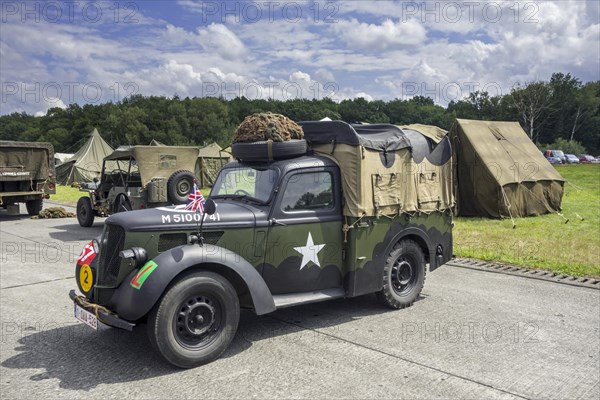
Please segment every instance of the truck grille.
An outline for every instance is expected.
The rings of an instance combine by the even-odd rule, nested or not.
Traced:
[[[125,232],[123,228],[117,225],[105,224],[106,230],[101,244],[98,268],[98,285],[112,287],[116,286],[121,262],[121,258],[119,256],[119,252],[123,249],[125,236]]]

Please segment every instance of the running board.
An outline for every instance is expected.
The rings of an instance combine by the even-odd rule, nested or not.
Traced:
[[[273,298],[276,308],[283,308],[297,305],[306,304],[328,300],[345,297],[345,292],[343,288],[335,288],[331,289],[328,289],[316,291],[308,292],[274,295]]]

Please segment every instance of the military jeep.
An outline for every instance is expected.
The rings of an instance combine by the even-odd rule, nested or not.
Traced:
[[[81,197],[77,204],[77,216],[79,224],[83,227],[90,227],[93,223],[95,216],[105,217],[118,212],[185,203],[193,187],[195,176],[193,172],[198,155],[198,148],[193,147],[159,146],[121,146],[104,159],[100,181],[83,184],[80,190],[86,192],[87,196]]]
[[[397,309],[410,306],[418,299],[424,284],[427,265],[432,272],[452,257],[452,205],[450,145],[446,138],[429,138],[416,131],[404,130],[392,125],[350,125],[340,121],[302,123],[305,140],[233,144],[232,151],[237,160],[226,165],[220,172],[202,212],[185,206],[165,207],[115,214],[106,220],[103,233],[86,246],[76,264],[76,280],[81,296],[72,290],[76,318],[96,329],[99,323],[130,330],[140,323],[146,323],[152,347],[167,361],[179,367],[188,368],[207,363],[219,357],[235,336],[242,307],[260,315],[285,307],[339,298],[346,298],[375,293],[384,305]]]

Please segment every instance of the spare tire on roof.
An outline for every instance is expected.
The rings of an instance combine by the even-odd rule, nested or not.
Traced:
[[[307,142],[303,139],[294,139],[282,142],[275,142],[270,140],[266,141],[260,141],[249,143],[232,143],[232,155],[237,159],[243,161],[270,161],[286,159],[300,156],[306,154],[307,150]]]

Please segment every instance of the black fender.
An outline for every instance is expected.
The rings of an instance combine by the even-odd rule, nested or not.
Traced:
[[[415,241],[421,248],[425,247],[427,250],[426,259],[429,259],[430,263],[430,271],[437,267],[435,259],[435,249],[432,244],[429,235],[423,230],[417,227],[410,227],[404,229],[398,234],[392,238],[392,239],[387,245],[387,247],[384,253],[386,255],[390,253],[393,247],[400,241],[404,239],[409,239]]]
[[[265,314],[274,311],[276,307],[271,293],[263,279],[256,269],[238,254],[218,246],[206,244],[202,246],[195,244],[191,244],[173,248],[158,255],[152,261],[157,265],[141,284],[136,288],[133,281],[136,276],[145,267],[132,271],[124,280],[109,301],[108,308],[114,311],[122,318],[129,321],[135,321],[143,317],[149,312],[176,277],[188,269],[205,264],[211,266],[211,271],[218,273],[221,268],[228,273],[234,272],[245,283],[252,299],[254,309],[257,315]]]

